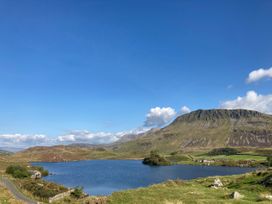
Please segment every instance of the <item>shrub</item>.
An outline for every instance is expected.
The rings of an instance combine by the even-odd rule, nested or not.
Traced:
[[[267,165],[270,167],[272,167],[272,156],[268,156],[267,159]]]
[[[41,198],[49,198],[54,196],[55,195],[54,191],[47,189],[45,189],[41,187],[40,187],[36,189],[35,190],[33,193],[33,195]]]
[[[207,154],[211,156],[222,155],[235,155],[239,153],[240,153],[237,149],[231,148],[217,148],[212,150]]]
[[[47,199],[56,195],[63,192],[67,191],[67,188],[64,187],[53,183],[47,182],[42,181],[42,180],[38,182],[33,180],[25,179],[27,180],[21,180],[20,182],[20,186],[24,189],[28,191],[33,195],[42,199]]]
[[[76,198],[81,198],[83,195],[83,187],[76,187],[72,193],[71,191],[71,195]]]
[[[25,167],[17,165],[11,165],[7,167],[6,172],[6,173],[11,175],[15,178],[26,178],[30,176],[30,174]]]
[[[53,190],[45,188],[44,186],[40,186],[40,185],[33,181],[30,182],[24,183],[22,187],[27,190],[31,192],[32,192],[33,195],[41,198],[48,198],[54,196],[56,194]]]
[[[178,151],[173,151],[175,152],[172,152],[169,154],[173,156],[178,154]]]
[[[272,173],[268,174],[261,182],[261,184],[265,186],[266,187],[270,187],[271,189],[272,185]]]

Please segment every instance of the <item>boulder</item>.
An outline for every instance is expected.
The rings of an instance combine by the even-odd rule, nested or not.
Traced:
[[[230,198],[235,199],[240,199],[244,197],[244,196],[239,193],[240,192],[235,191],[234,192],[230,194]]]
[[[223,187],[223,184],[219,178],[216,178],[214,181],[213,186],[217,188],[219,187]]]
[[[272,201],[272,195],[267,194],[263,194],[262,196],[261,194],[261,198],[267,200]]]
[[[28,171],[31,175],[31,178],[34,179],[41,179],[42,177],[42,175],[40,171],[36,170],[30,170]]]

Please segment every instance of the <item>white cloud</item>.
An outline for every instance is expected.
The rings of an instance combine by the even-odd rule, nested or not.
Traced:
[[[127,134],[140,134],[151,129],[147,127],[140,127],[135,129],[126,131],[122,131],[114,133],[108,132],[92,132],[85,130],[77,130],[54,138],[39,134],[34,135],[18,134],[0,134],[0,147],[16,147],[25,148],[33,146],[44,146],[64,144],[78,143],[97,144],[106,144],[114,142],[118,140],[122,137]]]
[[[186,107],[188,106],[183,106],[181,109],[181,114],[191,113],[189,112],[191,112],[190,108]]]
[[[39,134],[32,135],[18,134],[0,134],[0,142],[1,146],[14,146],[21,147],[38,145],[49,144],[51,141],[45,135]]]
[[[173,108],[169,107],[165,107],[159,108],[161,107],[154,107],[156,108],[151,108],[149,112],[146,116],[145,125],[146,127],[157,126],[155,127],[160,127],[166,124],[171,121],[176,114],[175,110]]]
[[[117,141],[119,138],[123,136],[123,133],[119,133],[101,132],[97,132],[95,133],[84,130],[82,131],[74,131],[70,133],[60,136],[57,139],[57,141],[61,143],[81,143],[100,144],[105,144]]]
[[[272,114],[272,94],[266,95],[257,94],[255,91],[248,91],[246,95],[247,96],[240,97],[240,96],[233,100],[226,101],[221,104],[221,108],[232,109],[247,109],[259,111],[265,113]]]
[[[249,73],[249,75],[247,79],[247,82],[250,83],[255,82],[263,78],[269,77],[267,78],[272,78],[272,67],[269,69],[261,69],[263,68],[256,70],[255,70]]]
[[[85,130],[83,130],[73,131],[67,134],[62,135],[57,138],[57,143],[65,144],[74,143],[80,143],[99,144],[108,144],[114,142],[115,142],[125,135],[130,134],[139,134],[147,131],[151,128],[142,127],[131,130],[116,132],[117,133],[107,132],[92,132]]]
[[[59,136],[53,137],[49,137],[45,135],[37,134],[33,135],[21,134],[0,134],[0,146],[17,147],[22,147],[24,148],[32,146],[53,145],[66,144],[77,143],[100,144],[107,144],[115,142],[124,136],[128,134],[138,134],[143,133],[149,130],[153,127],[160,127],[170,122],[176,115],[176,113],[174,109],[170,107],[156,107],[150,109],[146,116],[146,121],[145,119],[144,125],[134,129],[126,131],[114,132],[93,132],[85,130],[77,130],[69,132]],[[191,110],[188,107],[184,106],[181,111],[185,113]]]

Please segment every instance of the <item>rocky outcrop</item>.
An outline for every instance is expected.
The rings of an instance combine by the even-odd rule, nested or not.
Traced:
[[[228,145],[231,146],[250,146],[267,147],[271,147],[272,145],[272,130],[268,130],[264,128],[264,129],[255,129],[250,130],[242,129],[234,129],[228,141]]]
[[[219,178],[217,178],[213,181],[215,182],[211,185],[211,187],[216,189],[224,186],[223,185],[223,184]]]
[[[239,193],[240,192],[235,191],[234,192],[230,194],[230,198],[234,199],[238,199],[236,200],[243,198],[244,196]]]
[[[268,116],[268,115],[255,111],[242,109],[230,110],[224,109],[220,109],[202,110],[200,109],[187,114],[181,116],[177,118],[174,122],[182,122],[180,121],[190,122],[202,120],[203,121],[216,121],[224,119],[229,120],[239,120],[245,118],[245,119],[249,119],[253,117],[259,117]]]

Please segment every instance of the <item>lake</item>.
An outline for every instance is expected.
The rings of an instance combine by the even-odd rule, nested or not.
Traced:
[[[162,182],[171,179],[192,179],[202,177],[221,175],[228,175],[239,174],[255,170],[251,168],[228,167],[212,166],[175,165],[169,166],[152,167],[142,164],[142,161],[136,160],[90,160],[88,161],[58,162],[54,163],[42,162],[34,162],[33,165],[42,166],[53,174],[43,178],[46,180],[61,184],[68,187],[83,186],[85,192],[91,195],[108,195],[113,192],[122,190],[148,186],[149,185]]]

